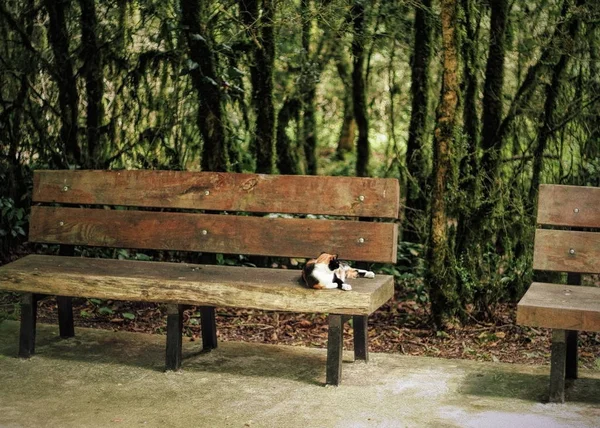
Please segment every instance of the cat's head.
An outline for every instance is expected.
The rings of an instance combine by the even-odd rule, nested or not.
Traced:
[[[329,270],[333,271],[339,268],[340,264],[339,259],[338,261],[338,256],[336,253],[335,255],[323,252],[317,259],[317,263],[321,263],[329,265],[328,266]]]

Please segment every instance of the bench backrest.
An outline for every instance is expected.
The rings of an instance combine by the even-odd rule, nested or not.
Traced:
[[[600,273],[600,188],[590,187],[559,185],[541,185],[539,191],[537,222],[540,226],[556,228],[537,228],[535,238],[533,268],[537,270],[579,273]]]
[[[158,171],[63,171],[38,171],[34,172],[33,203],[30,221],[30,241],[54,244],[185,251],[308,258],[317,256],[321,251],[337,253],[341,259],[375,262],[396,262],[398,227],[392,220],[398,218],[400,194],[398,180],[349,177],[295,176],[202,172]]]

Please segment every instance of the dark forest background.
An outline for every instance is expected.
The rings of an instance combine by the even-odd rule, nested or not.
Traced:
[[[395,177],[400,180],[405,200],[398,265],[384,267],[430,309],[436,326],[450,321],[493,317],[495,304],[519,298],[532,279],[531,260],[537,190],[540,182],[600,186],[600,2],[579,0],[288,0],[21,0],[0,2],[0,257],[7,260],[26,240],[32,169],[161,169]]]

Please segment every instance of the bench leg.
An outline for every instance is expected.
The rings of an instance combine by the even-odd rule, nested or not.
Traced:
[[[177,370],[181,367],[182,357],[182,344],[183,322],[183,305],[171,304],[167,304],[167,335],[166,358],[166,370]]]
[[[354,342],[354,350],[355,360],[362,360],[368,363],[368,317],[366,316],[354,315],[353,318]]]
[[[203,351],[209,351],[217,348],[216,322],[215,315],[215,308],[210,306],[202,306],[199,308],[201,316],[201,327],[202,337]]]
[[[59,333],[61,338],[67,338],[74,337],[74,324],[73,319],[72,298],[64,296],[57,296],[57,300],[59,323]]]
[[[326,384],[338,386],[341,381],[342,369],[343,336],[343,324],[341,315],[329,314],[329,320],[327,354],[326,377]]]
[[[578,379],[578,349],[577,345],[578,339],[578,332],[574,330],[568,330],[566,336],[566,371],[565,375],[566,379]]]
[[[34,354],[35,350],[36,323],[37,313],[37,307],[38,297],[32,293],[27,293],[22,296],[21,305],[20,335],[19,342],[19,357],[24,358],[29,358]]]
[[[550,383],[549,394],[549,401],[553,402],[564,403],[565,378],[567,353],[567,333],[565,330],[555,329],[552,332],[551,359]]]

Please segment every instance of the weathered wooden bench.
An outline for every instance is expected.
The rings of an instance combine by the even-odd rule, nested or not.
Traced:
[[[235,307],[265,310],[329,314],[326,383],[336,385],[341,381],[343,321],[353,317],[355,359],[368,360],[367,317],[394,295],[393,277],[384,275],[351,281],[352,291],[308,289],[302,285],[299,270],[273,269],[73,257],[75,246],[126,248],[303,258],[317,257],[322,251],[338,254],[341,260],[392,263],[396,261],[398,226],[391,219],[397,219],[399,207],[399,186],[397,180],[345,177],[286,176],[226,173],[158,171],[35,171],[29,237],[31,242],[60,244],[59,256],[30,255],[0,268],[0,288],[24,293],[21,308],[20,357],[29,357],[34,353],[37,298],[41,295],[57,295],[60,335],[67,338],[74,335],[71,297],[77,297],[167,303],[166,369],[180,369],[182,358],[182,312],[185,304],[200,307],[203,349],[209,350],[217,347],[215,307]]]
[[[567,273],[566,284],[544,283],[533,283],[518,304],[517,313],[517,324],[552,329],[551,364],[549,398],[550,402],[564,402],[565,379],[576,379],[578,374],[577,331],[600,332],[600,287],[581,286],[581,274],[600,274],[600,188],[558,185],[541,185],[539,191],[537,223],[544,228],[537,228],[535,237],[533,267],[536,270]]]

